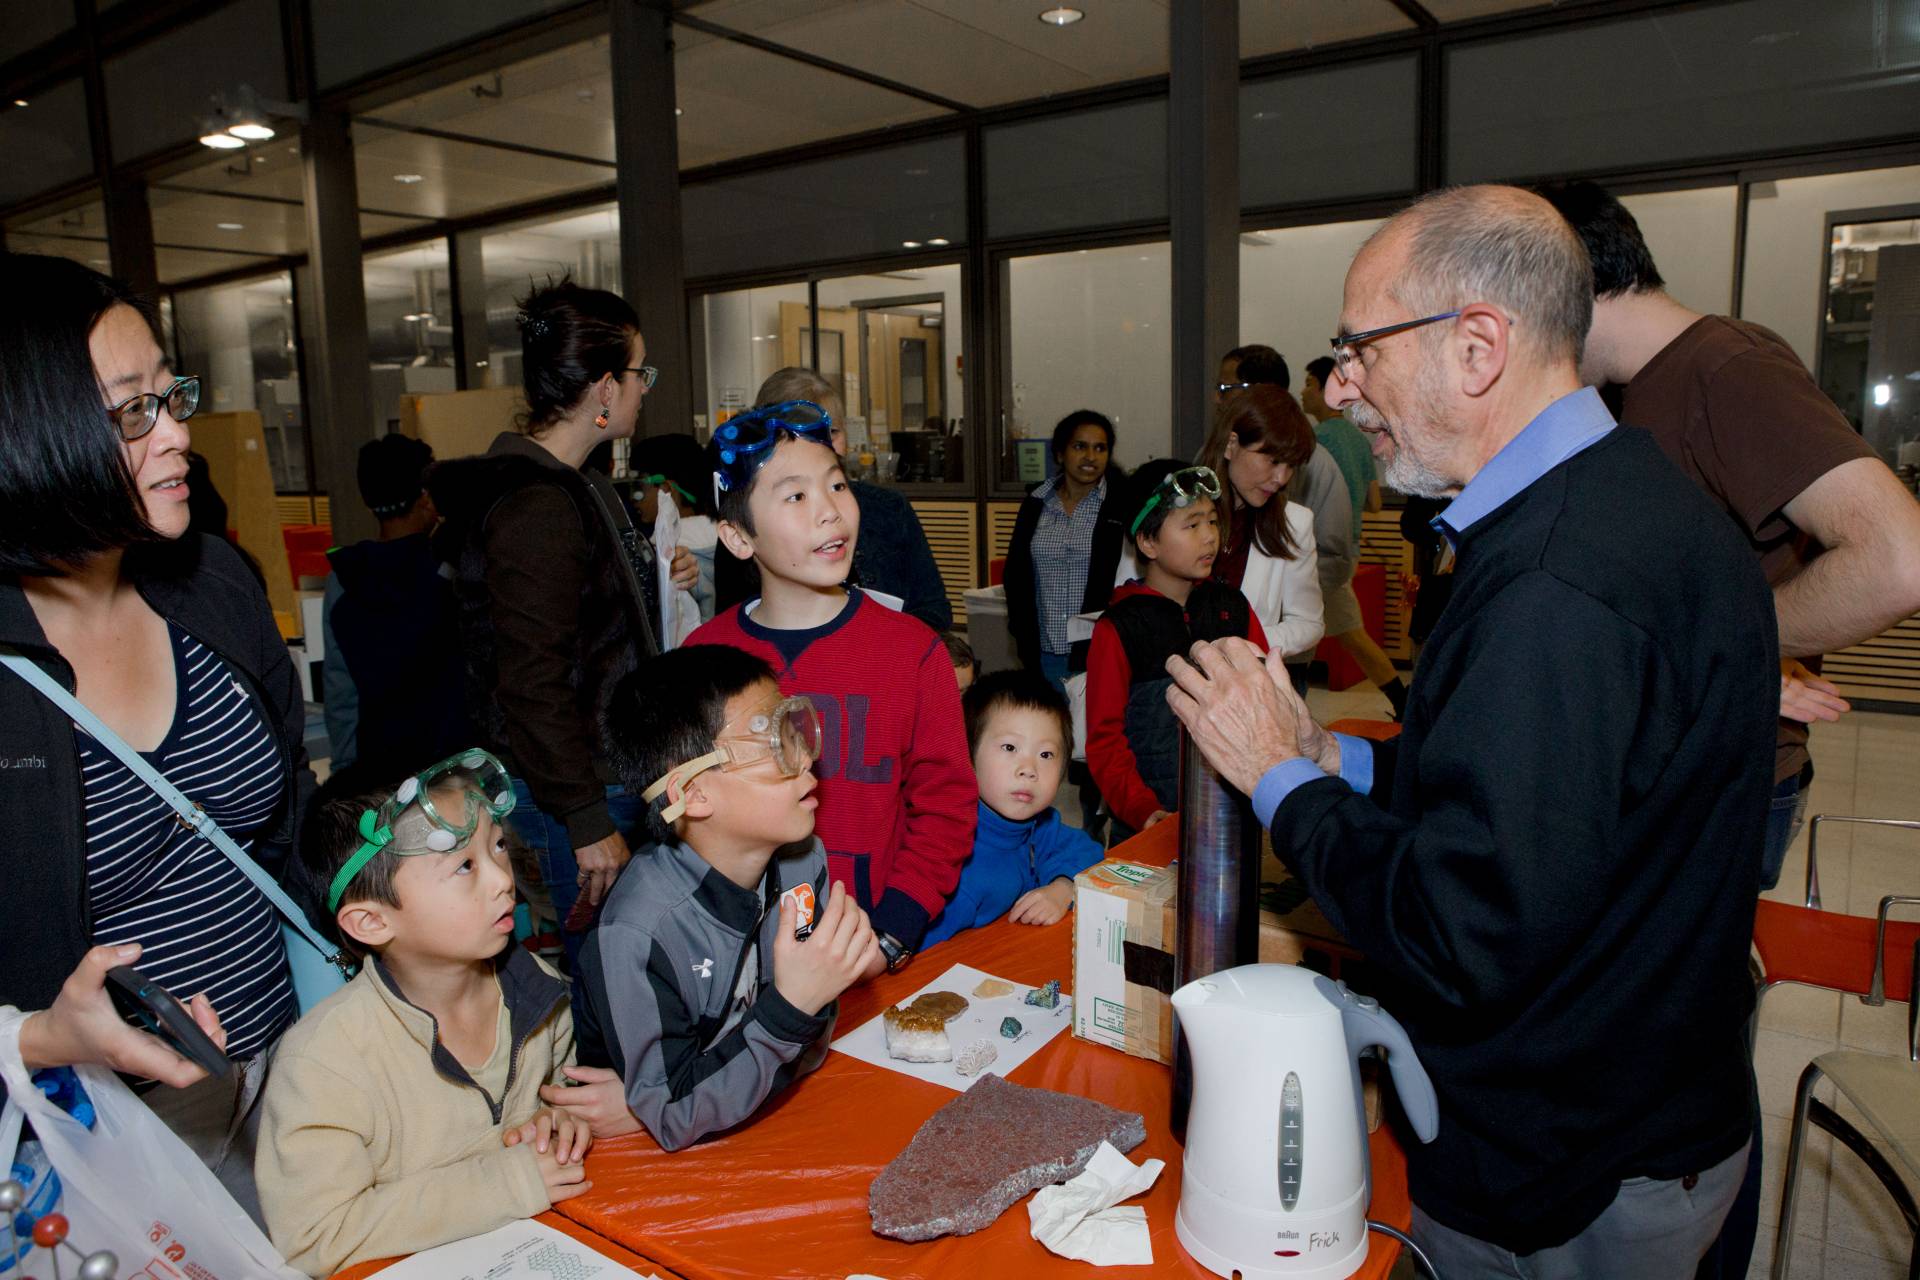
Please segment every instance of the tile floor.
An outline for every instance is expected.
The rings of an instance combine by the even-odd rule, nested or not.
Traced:
[[[1760,1233],[1749,1277],[1758,1280],[1770,1275],[1775,1230],[1780,1211],[1782,1174],[1797,1077],[1812,1058],[1839,1046],[1904,1055],[1907,1009],[1900,1004],[1871,1009],[1854,998],[1808,988],[1779,987],[1763,1003],[1755,1050],[1766,1143]],[[1890,1198],[1859,1161],[1824,1133],[1814,1129],[1802,1175],[1790,1274],[1793,1280],[1903,1280],[1912,1243]],[[1812,744],[1817,770],[1807,813],[1920,819],[1920,716],[1854,712],[1833,724],[1815,726]],[[1871,916],[1885,893],[1920,893],[1920,832],[1832,825],[1821,828],[1817,862],[1824,904],[1830,909]],[[1386,701],[1369,685],[1340,692],[1312,691],[1308,702],[1321,722],[1342,717],[1385,718]],[[1797,902],[1804,892],[1807,836],[1804,830],[1788,854],[1779,887],[1767,896]],[[1830,1084],[1816,1094],[1854,1120],[1844,1100],[1834,1105]]]

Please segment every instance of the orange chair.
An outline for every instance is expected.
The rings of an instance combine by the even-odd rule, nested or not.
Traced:
[[[1867,1136],[1811,1093],[1822,1078],[1829,1079],[1912,1178],[1920,1179],[1920,1069],[1920,1005],[1913,1000],[1914,974],[1920,967],[1920,924],[1889,920],[1892,907],[1920,905],[1920,896],[1889,894],[1882,898],[1875,917],[1858,917],[1821,910],[1817,862],[1817,839],[1821,823],[1833,821],[1920,832],[1920,821],[1815,815],[1809,829],[1807,879],[1803,906],[1762,899],[1757,905],[1754,941],[1760,959],[1759,998],[1776,985],[1792,982],[1848,993],[1875,1007],[1890,1000],[1908,1003],[1908,1061],[1847,1049],[1821,1055],[1808,1064],[1798,1083],[1771,1274],[1778,1280],[1787,1276],[1797,1187],[1808,1123],[1824,1128],[1857,1155],[1887,1190],[1916,1240],[1909,1267],[1909,1280],[1920,1280],[1920,1210],[1895,1166]]]

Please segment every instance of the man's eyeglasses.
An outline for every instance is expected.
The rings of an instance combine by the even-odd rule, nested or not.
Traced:
[[[1397,333],[1429,324],[1458,317],[1462,312],[1457,309],[1447,312],[1385,326],[1353,334],[1335,337],[1329,340],[1341,380],[1350,380],[1350,369],[1358,360],[1358,348],[1368,342]]]
[[[626,367],[623,372],[639,374],[643,391],[652,390],[657,380],[659,373],[658,367],[648,366]]]
[[[201,395],[201,380],[196,375],[177,379],[162,393],[143,392],[130,397],[105,411],[125,442],[134,442],[148,434],[156,425],[160,409],[163,403],[176,422],[185,422],[197,412]]]
[[[1216,389],[1218,394],[1225,395],[1238,390],[1248,389],[1255,384],[1243,381],[1239,382],[1218,382]]]

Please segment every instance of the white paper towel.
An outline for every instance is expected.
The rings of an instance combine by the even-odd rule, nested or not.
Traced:
[[[1157,1158],[1136,1166],[1110,1144],[1102,1142],[1082,1174],[1062,1184],[1039,1189],[1028,1203],[1032,1235],[1056,1254],[1098,1265],[1138,1265],[1154,1261],[1145,1211],[1141,1206],[1114,1206],[1149,1189],[1165,1167]]]

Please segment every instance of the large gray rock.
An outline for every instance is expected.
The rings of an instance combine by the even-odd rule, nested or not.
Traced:
[[[873,1181],[868,1204],[875,1233],[905,1241],[924,1241],[948,1234],[965,1235],[981,1230],[1029,1192],[1079,1175],[1102,1140],[1125,1153],[1145,1141],[1144,1118],[1091,1100],[1047,1090],[1018,1086],[990,1073],[927,1119],[907,1146]]]

